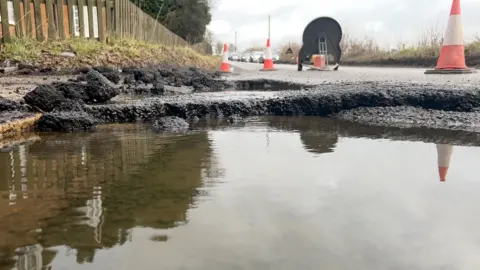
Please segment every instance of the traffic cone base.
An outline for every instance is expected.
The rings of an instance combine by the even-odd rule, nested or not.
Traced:
[[[423,73],[426,74],[436,74],[440,75],[455,74],[468,74],[477,73],[477,71],[478,70],[466,68],[468,69],[435,69],[427,70]]]
[[[264,62],[264,68],[261,69],[261,71],[275,71],[276,69],[274,67],[273,60],[271,59],[265,59]]]
[[[222,63],[219,71],[222,72],[226,73],[230,73],[231,72],[229,63]]]

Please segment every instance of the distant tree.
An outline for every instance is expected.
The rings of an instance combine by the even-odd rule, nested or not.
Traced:
[[[212,32],[210,30],[206,30],[204,36],[203,41],[212,45],[213,45],[214,40],[214,36]]]
[[[184,39],[191,44],[200,42],[204,39],[206,31],[206,26],[211,22],[211,7],[215,2],[212,0],[130,0],[145,12],[156,19],[171,31]]]
[[[210,8],[206,0],[181,0],[182,4],[178,6],[179,8],[168,13],[165,19],[165,26],[172,31],[184,39],[189,43],[196,43],[202,41],[206,30],[206,26],[210,23],[211,19]]]

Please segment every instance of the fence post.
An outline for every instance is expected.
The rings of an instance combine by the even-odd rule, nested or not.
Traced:
[[[69,24],[69,28],[70,36],[73,37],[75,36],[74,17],[73,8],[74,4],[73,0],[67,0],[68,18]]]
[[[105,30],[104,15],[103,10],[104,12],[104,6],[105,1],[103,0],[97,0],[97,13],[99,40],[101,42],[105,42]]]
[[[58,31],[60,39],[64,39],[66,38],[64,22],[64,1],[62,0],[56,0],[56,8],[58,16]]]
[[[45,0],[46,13],[47,17],[48,27],[48,39],[52,40],[57,38],[57,34],[54,17],[53,5],[53,1],[51,0]]]
[[[79,34],[81,38],[84,38],[85,36],[85,23],[84,16],[85,16],[84,12],[84,8],[85,4],[84,0],[78,0],[78,6],[79,24]]]
[[[2,27],[2,31],[3,41],[5,42],[9,42],[11,39],[10,31],[9,26],[8,13],[7,0],[0,0],[0,10]]]
[[[112,18],[111,14],[112,10],[112,4],[111,0],[106,0],[106,9],[105,7],[106,13],[106,23],[107,37],[110,37],[112,34]]]
[[[33,37],[32,28],[31,14],[32,12],[30,4],[31,4],[31,0],[23,0],[24,8],[25,20],[26,28],[25,26],[26,33],[26,37],[31,38]]]
[[[88,16],[89,34],[89,38],[95,38],[94,36],[93,13],[93,0],[87,0],[87,6]],[[98,13],[98,8],[97,11]]]
[[[121,32],[122,34],[122,31],[120,23],[120,14],[121,10],[119,6],[119,0],[114,0],[114,11],[115,19],[114,23],[115,27],[115,36],[118,38],[122,37]]]
[[[15,28],[16,36],[18,37],[22,37],[24,36],[23,27],[23,22],[21,12],[20,4],[20,0],[13,0],[14,13],[15,23]]]

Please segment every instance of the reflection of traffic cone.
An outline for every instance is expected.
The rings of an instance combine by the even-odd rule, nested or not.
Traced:
[[[453,0],[451,10],[443,43],[437,65],[434,70],[427,70],[424,74],[456,74],[473,73],[474,71],[466,67],[463,40],[464,39],[460,8],[460,0]]]
[[[224,44],[223,57],[220,69],[220,72],[231,73],[230,66],[228,58],[228,51],[227,44]]]
[[[436,145],[437,149],[438,170],[440,178],[441,179],[439,180],[443,182],[446,181],[446,176],[449,168],[451,157],[451,155],[453,150],[453,146],[451,145],[439,144]]]
[[[271,47],[270,44],[270,40],[268,37],[266,48],[264,60],[264,65],[263,69],[260,70],[263,71],[275,71],[272,57]]]

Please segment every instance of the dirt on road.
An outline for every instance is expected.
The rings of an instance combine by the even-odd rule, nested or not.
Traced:
[[[22,75],[17,76],[0,76],[0,96],[8,99],[17,101],[22,99],[25,94],[33,90],[37,85],[42,84],[49,84],[53,82],[64,82],[68,80],[77,77],[72,75],[56,76],[48,75],[40,76]]]

